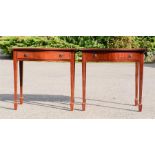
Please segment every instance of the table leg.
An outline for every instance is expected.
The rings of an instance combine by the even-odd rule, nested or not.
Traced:
[[[17,80],[18,66],[18,60],[17,62],[16,57],[13,61],[14,67],[14,110],[17,110],[17,104],[18,106],[17,99]]]
[[[139,75],[139,62],[136,62],[135,65],[135,106],[139,105],[138,104],[138,89]]]
[[[83,91],[82,89],[83,94],[82,92],[83,99],[82,106],[82,110],[85,111],[86,105],[86,61],[82,60],[82,87]]]
[[[71,93],[70,106],[70,110],[73,111],[74,109],[74,96],[75,82],[75,61],[73,53],[72,54],[72,59],[70,64],[70,68],[71,80]]]
[[[20,104],[23,104],[23,61],[19,61],[19,67],[20,73],[19,71],[20,75]]]
[[[139,110],[141,113],[142,109],[142,95],[143,81],[143,68],[144,62],[143,57],[141,61],[140,60],[140,64],[139,71],[140,69],[139,73],[140,71],[139,84]]]

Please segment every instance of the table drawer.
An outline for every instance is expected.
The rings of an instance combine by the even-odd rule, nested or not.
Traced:
[[[135,61],[139,60],[140,56],[140,53],[126,52],[122,53],[124,52],[114,52],[116,53],[111,53],[109,56],[109,61]]]
[[[104,56],[104,54],[100,52],[101,53],[97,52],[88,52],[84,53],[84,54],[87,61],[93,61],[102,60]]]
[[[70,58],[71,53],[69,52],[60,52],[56,51],[48,52],[50,51],[46,52],[27,52],[21,51],[23,52],[17,52],[17,59],[32,60],[69,60]]]
[[[87,52],[83,54],[86,56],[84,56],[87,61],[134,61],[139,60],[140,56],[140,53],[136,53],[128,52],[125,53],[121,52]]]

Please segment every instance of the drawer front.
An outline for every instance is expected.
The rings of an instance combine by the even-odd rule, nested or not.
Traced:
[[[103,60],[103,53],[99,52],[101,53],[97,52],[87,52],[84,54],[87,61],[96,61]]]
[[[25,52],[21,51],[23,52],[17,52],[17,59],[30,60],[61,60],[59,61],[64,60],[70,60],[71,54],[70,52],[60,52],[56,51],[48,52]]]
[[[88,61],[117,61],[115,62],[120,61],[138,61],[140,58],[140,53],[126,52],[122,53],[124,52],[86,52],[84,55],[84,56],[87,62]]]

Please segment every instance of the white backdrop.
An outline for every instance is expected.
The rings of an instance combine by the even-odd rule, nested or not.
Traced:
[[[71,36],[80,35],[111,36],[144,35],[155,35],[155,17],[154,0],[74,0],[0,0],[0,36],[8,35],[10,36],[14,35],[24,36],[29,35],[33,36],[56,35],[60,36],[65,35]],[[154,147],[155,131],[155,120],[0,120],[0,155],[27,155],[31,154],[44,155],[58,155],[56,154],[78,155],[82,154],[89,155],[93,154],[98,155],[107,155],[112,154],[125,155],[142,154],[154,155],[155,153]]]

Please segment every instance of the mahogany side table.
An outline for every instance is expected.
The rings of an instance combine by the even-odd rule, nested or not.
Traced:
[[[74,107],[74,99],[75,75],[75,53],[76,49],[70,48],[31,48],[13,48],[13,56],[14,74],[14,109],[17,110],[17,82],[18,66],[18,62],[19,62],[20,88],[20,104],[24,103],[23,102],[23,61],[58,61],[58,62],[62,61],[66,61],[70,62],[70,71],[71,89],[70,108],[71,111],[73,111]]]
[[[141,48],[135,49],[124,49],[120,48],[116,49],[101,49],[97,48],[99,49],[81,49],[82,53],[82,92],[83,100],[82,105],[82,109],[84,112],[86,105],[86,63],[89,62],[129,62],[135,62],[135,106],[139,105],[138,106],[138,109],[141,113],[142,109],[142,94],[143,76],[143,72],[144,56],[144,52],[146,52],[146,49]]]

